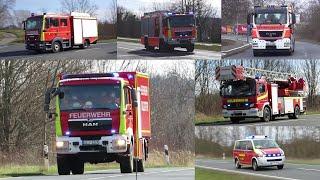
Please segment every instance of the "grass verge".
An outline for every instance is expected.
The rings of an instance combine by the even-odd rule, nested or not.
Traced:
[[[164,153],[155,150],[150,152],[148,162],[147,160],[144,167],[151,168],[176,167],[194,167],[194,159],[195,157],[193,153],[189,152],[182,151],[178,152],[170,152],[170,164],[167,164],[164,157]],[[52,175],[57,174],[57,167],[54,161],[49,168],[44,170],[42,166],[28,165],[24,165],[12,164],[8,165],[0,166],[0,178],[9,177],[31,176],[48,175]],[[118,163],[113,162],[113,163],[90,164],[88,163],[85,164],[85,171],[107,170],[108,169],[118,169],[120,168]]]
[[[288,163],[297,164],[301,164],[316,165],[320,165],[320,159],[293,159],[290,158],[286,159],[287,164]]]
[[[227,121],[229,120],[225,119],[220,115],[211,115],[213,116],[206,115],[202,113],[196,113],[195,120],[195,125],[208,125],[219,122],[223,121]]]
[[[226,172],[213,170],[206,169],[200,168],[195,168],[195,175],[197,180],[230,180],[234,179],[241,180],[269,180],[272,178],[267,178],[254,176],[246,175],[235,173]]]
[[[24,43],[24,30],[20,29],[2,29],[4,30],[0,30],[0,34],[3,33],[9,33],[13,34],[18,38],[13,42],[11,43]],[[1,39],[1,34],[0,37]]]
[[[98,39],[98,43],[110,43],[117,42],[117,39]]]

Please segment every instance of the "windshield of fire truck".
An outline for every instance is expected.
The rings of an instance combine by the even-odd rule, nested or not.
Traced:
[[[279,148],[278,144],[273,140],[269,139],[264,139],[260,140],[253,140],[253,143],[256,149],[260,149],[275,148]]]
[[[108,109],[112,110],[119,109],[120,105],[120,85],[79,85],[77,86],[61,86],[60,91],[63,95],[60,101],[60,107],[61,111],[72,110],[98,109]]]
[[[286,10],[271,10],[269,11],[266,10],[262,11],[256,11],[255,18],[255,24],[286,24],[287,22],[287,14]]]
[[[255,91],[255,80],[251,79],[246,80],[230,81],[225,82],[221,87],[221,95],[224,97],[241,97],[252,96],[256,94]]]
[[[42,17],[30,17],[32,18],[28,18],[26,22],[26,30],[34,30],[41,29],[42,27]]]
[[[194,15],[178,15],[170,17],[169,18],[169,22],[171,27],[182,27],[195,26],[195,20]]]

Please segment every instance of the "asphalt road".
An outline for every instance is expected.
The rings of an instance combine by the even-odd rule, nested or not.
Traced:
[[[239,121],[241,122],[238,124],[232,124],[230,120],[228,119],[221,119],[221,121],[216,120],[216,121],[211,124],[205,124],[208,125],[214,125],[231,126],[229,125],[238,126],[257,126],[255,125],[264,126],[275,126],[273,125],[280,126],[320,126],[320,114],[318,115],[302,115],[298,118],[300,119],[290,119],[286,116],[283,117],[279,117],[272,121],[267,122],[263,122],[259,119],[247,119],[243,121]]]
[[[7,59],[14,59],[47,60],[79,60],[77,59],[86,60],[101,60],[116,59],[117,55],[116,48],[117,44],[114,42],[109,43],[102,43],[92,44],[89,48],[85,49],[80,49],[76,47],[73,49],[68,49],[58,53],[54,53],[48,52],[39,54],[33,51],[29,51],[25,49],[25,45],[23,43],[15,44],[0,44],[0,60]]]
[[[258,171],[254,171],[249,167],[245,167],[240,169],[236,169],[232,160],[196,160],[196,167],[206,168],[209,169],[229,172],[234,173],[239,173],[243,174],[256,176],[267,177],[276,179],[297,180],[319,180],[320,174],[320,165],[293,164],[289,163],[285,163],[284,168],[285,169],[279,170],[275,167],[272,167],[264,168]]]
[[[291,56],[284,53],[274,53],[270,54],[270,53],[255,57],[254,58],[252,50],[253,49],[249,48],[237,54],[231,55],[233,56],[226,57],[226,59],[249,59],[247,58],[254,59],[320,59],[320,53],[319,48],[320,50],[320,44],[314,44],[307,42],[296,41],[296,43],[295,52]]]
[[[157,49],[153,51],[146,51],[143,45],[138,43],[119,41],[117,43],[118,53],[117,55],[118,59],[187,59],[200,60],[204,59],[217,60],[221,59],[221,53],[219,52],[203,50],[195,49],[194,52],[188,52],[183,48],[175,48],[174,52],[161,52]]]
[[[61,176],[57,175],[45,176],[29,176],[9,178],[5,178],[5,179],[12,180],[18,179],[31,180],[100,180],[104,179],[125,180],[136,180],[136,175],[135,173],[129,174],[121,174],[119,170],[104,170],[102,171],[93,171],[87,172],[86,171],[84,175],[77,175]],[[139,180],[166,180],[164,179],[171,180],[194,180],[195,172],[194,173],[194,168],[151,168],[146,170],[144,173],[138,173],[137,178]]]

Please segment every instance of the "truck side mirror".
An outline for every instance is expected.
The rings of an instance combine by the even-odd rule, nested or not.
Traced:
[[[295,24],[296,22],[296,16],[294,12],[292,15],[292,24]]]
[[[64,97],[64,92],[59,91],[59,93],[58,94],[60,99],[63,99]]]
[[[22,21],[23,29],[24,30],[26,30],[26,21]]]
[[[51,99],[51,90],[50,89],[46,91],[45,95],[44,110],[45,112],[49,112],[49,106]]]
[[[252,14],[253,13],[249,13],[247,16],[247,24],[250,25],[251,24]]]
[[[138,107],[138,103],[135,89],[131,89],[131,95],[133,107]]]

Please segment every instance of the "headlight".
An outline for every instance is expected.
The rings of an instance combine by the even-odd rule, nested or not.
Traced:
[[[68,149],[69,147],[69,142],[67,141],[57,141],[56,144],[57,149]]]
[[[124,152],[127,148],[127,144],[126,139],[122,138],[124,137],[119,136],[117,138],[112,141],[112,145],[114,150],[124,150]]]
[[[250,107],[254,107],[254,105],[256,104],[252,103],[251,102]]]

